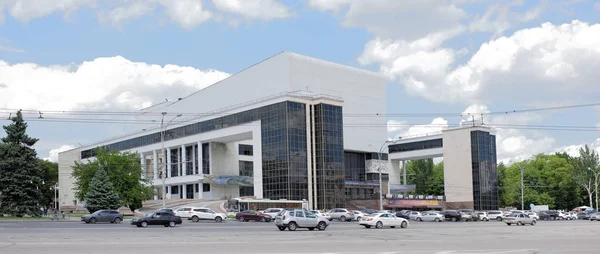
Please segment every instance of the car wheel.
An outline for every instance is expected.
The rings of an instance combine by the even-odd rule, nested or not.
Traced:
[[[169,224],[164,224],[166,225],[162,225],[165,227],[169,227]]]
[[[380,221],[376,223],[376,228],[377,228],[379,229],[383,227],[383,223]]]
[[[340,222],[345,222],[346,221],[346,217],[345,216],[341,216],[343,217],[340,217],[339,221],[340,219]]]
[[[502,221],[502,217],[496,217],[497,222],[498,221]]]
[[[118,217],[114,219],[116,220],[113,221],[113,223],[118,224],[122,223],[121,222],[121,218]]]
[[[94,224],[98,221],[97,220],[96,218],[92,218],[88,221],[92,224]]]
[[[517,221],[517,226],[522,226],[524,224],[519,221],[518,223]]]
[[[238,219],[242,222],[245,222],[246,221],[244,217],[240,217],[240,219]]]
[[[535,226],[536,222],[536,220],[534,220],[531,222],[531,226]]]
[[[286,228],[282,226],[278,226],[278,228],[280,231],[284,231],[285,229]]]
[[[406,221],[403,221],[401,224],[401,228],[407,228],[408,224]]]
[[[169,226],[171,227],[175,227],[176,223],[175,225],[175,222],[171,221],[170,223],[169,221]]]
[[[219,216],[218,215],[215,219],[215,222],[219,223],[223,221],[223,219]]]
[[[456,217],[452,217],[451,220],[452,222],[456,222],[457,220],[457,218]]]
[[[322,231],[326,229],[327,227],[326,223],[321,221],[321,222],[318,223],[317,228],[320,231]]]
[[[418,217],[417,220],[417,221],[422,222],[422,218]]]
[[[307,229],[310,231],[312,231],[316,228],[311,227]]]
[[[363,218],[359,216],[358,218],[357,216],[357,221],[359,221]]]
[[[266,219],[263,217],[261,217],[260,220],[260,222],[266,222]]]
[[[199,217],[195,216],[192,217],[192,222],[199,222]]]
[[[511,224],[509,223],[506,224],[509,226],[511,226]]]
[[[435,222],[440,222],[442,221],[438,218],[435,218]]]
[[[364,225],[365,228],[370,229],[372,227],[369,225]]]
[[[148,223],[144,221],[144,222],[141,223],[141,227],[146,228],[148,225]]]
[[[288,230],[291,231],[295,231],[297,228],[297,224],[294,222],[290,222],[288,225]]]

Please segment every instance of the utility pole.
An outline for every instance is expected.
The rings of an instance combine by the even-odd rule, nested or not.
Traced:
[[[385,141],[382,145],[378,151],[378,164],[379,182],[379,209],[380,211],[383,210],[383,198],[382,179],[382,162],[383,164],[381,157],[382,151],[385,146],[385,145],[389,143],[389,141]],[[375,149],[372,145],[368,145],[371,147],[374,149]]]
[[[523,178],[524,170],[524,165],[521,165],[520,168],[521,176],[520,174],[521,188],[521,211],[524,211],[524,182]]]

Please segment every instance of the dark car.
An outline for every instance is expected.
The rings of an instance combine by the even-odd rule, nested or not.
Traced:
[[[395,213],[396,217],[405,218],[403,219],[409,220],[409,216],[412,211],[408,210],[403,210]]]
[[[112,210],[99,210],[91,214],[84,215],[81,217],[81,221],[88,223],[94,224],[98,222],[110,223],[114,223],[118,224],[122,222],[123,220],[123,214],[119,213],[118,211]]]
[[[180,216],[176,216],[169,212],[154,212],[156,213],[151,213],[142,218],[136,219],[132,219],[131,224],[139,227],[146,227],[149,225],[162,225],[166,227],[175,227],[175,225],[179,225],[183,223]]]
[[[440,213],[444,215],[445,220],[449,220],[454,222],[461,221],[462,219],[462,215],[459,211],[453,210],[447,210]]]
[[[559,212],[557,211],[551,210],[547,210],[549,211],[545,211],[541,213],[540,214],[540,220],[555,220],[562,219],[560,216]]]
[[[271,217],[269,215],[257,212],[258,211],[250,210],[246,210],[244,211],[238,212],[236,215],[236,219],[243,222],[252,221],[269,222],[271,221]]]

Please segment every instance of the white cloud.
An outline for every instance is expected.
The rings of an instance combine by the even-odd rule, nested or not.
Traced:
[[[416,125],[412,126],[405,131],[401,132],[397,137],[411,137],[422,136],[432,134],[439,134],[443,130],[448,128],[448,121],[440,117],[436,117],[438,118],[433,119],[430,124],[422,125]]]
[[[216,8],[222,11],[236,14],[249,19],[267,20],[280,19],[284,19],[290,17],[292,14],[285,4],[283,4],[274,0],[212,0]]]
[[[571,98],[577,94],[591,98],[598,95],[600,91],[595,88],[595,69],[600,69],[600,24],[592,25],[574,20],[571,24],[556,25],[545,23],[539,27],[521,30],[509,37],[502,37],[484,44],[465,64],[452,68],[460,51],[439,47],[410,47],[411,43],[401,42],[373,43],[376,47],[366,47],[361,60],[365,63],[378,63],[382,72],[401,81],[409,94],[418,95],[435,102],[447,102],[478,103],[482,101],[489,101],[499,98],[509,98],[509,101],[528,101],[533,103],[537,100],[544,101],[563,100]]]
[[[209,20],[213,17],[213,13],[204,9],[203,2],[202,0],[179,0],[175,1],[169,0],[159,0],[160,4],[166,9],[166,13],[173,22],[181,26],[186,29],[191,29]]]
[[[348,9],[344,15],[342,24],[348,27],[358,27],[365,28],[374,34],[378,37],[400,39],[410,41],[425,37],[431,33],[437,33],[462,27],[461,21],[467,18],[468,14],[451,1],[445,0],[429,0],[409,1],[387,0],[337,0],[333,1],[325,0],[310,0],[307,5],[321,11],[327,11],[338,12],[343,9]]]
[[[134,110],[165,99],[182,97],[212,84],[229,76],[229,74],[215,70],[201,70],[191,67],[172,65],[159,66],[140,62],[133,62],[122,57],[111,57],[99,58],[79,64],[56,66],[42,66],[31,63],[10,64],[0,60],[0,83],[10,84],[0,95],[0,108],[50,110],[93,109],[97,110],[118,109]]]
[[[483,15],[478,15],[469,23],[469,29],[473,31],[489,32],[493,32],[497,35],[500,35],[504,32],[520,22],[527,22],[538,18],[542,13],[546,4],[543,0],[539,5],[531,8],[524,12],[514,11],[513,8],[522,7],[525,2],[524,0],[513,0],[509,2],[500,2],[491,4]]]
[[[388,120],[387,123],[387,128],[388,134],[392,135],[393,136],[407,129],[408,128],[407,123],[407,121],[392,120]]]
[[[155,9],[154,5],[150,4],[146,1],[134,1],[128,5],[120,6],[113,9],[108,12],[100,11],[98,14],[98,18],[100,22],[112,25],[117,27],[129,20],[137,18],[151,14]]]
[[[584,147],[586,144],[580,144],[578,145],[574,145],[564,146],[557,149],[556,148],[556,152],[565,152],[571,156],[575,157],[579,157],[579,149]],[[600,138],[599,138],[589,144],[587,144],[591,149],[597,151],[595,152],[600,153]]]
[[[50,150],[49,153],[48,157],[47,157],[43,159],[49,161],[54,162],[58,162],[58,154],[62,152],[70,150],[76,148],[75,146],[67,145],[63,145],[58,148]]]
[[[96,0],[50,0],[52,1],[44,0],[2,0],[0,3],[0,12],[3,12],[1,7],[6,6],[11,16],[20,21],[26,23],[33,19],[39,18],[59,12],[63,13],[67,18],[70,14],[79,9],[89,7],[95,7],[96,3]]]

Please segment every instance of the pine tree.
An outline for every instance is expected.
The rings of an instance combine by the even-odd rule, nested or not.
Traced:
[[[41,216],[40,204],[41,194],[40,186],[42,181],[40,168],[37,162],[37,153],[32,147],[39,140],[29,137],[26,132],[28,124],[24,122],[21,111],[18,111],[16,116],[11,119],[12,123],[3,127],[6,133],[6,137],[2,138],[0,144],[0,213],[8,214],[19,217],[27,215],[32,216]]]
[[[86,207],[88,211],[92,213],[98,210],[105,209],[116,209],[120,208],[118,196],[115,194],[113,185],[109,180],[107,172],[103,168],[99,168],[93,178],[90,184],[90,189],[87,194],[85,198],[86,203]]]

